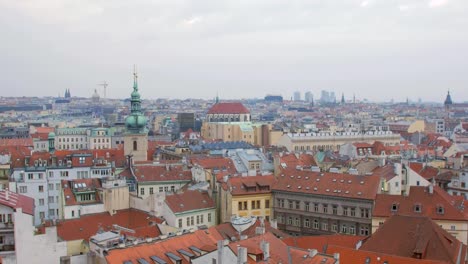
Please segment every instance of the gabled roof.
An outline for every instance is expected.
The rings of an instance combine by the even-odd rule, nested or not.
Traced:
[[[432,195],[429,191],[429,187],[419,186],[410,186],[409,196],[381,194],[378,194],[376,198],[373,214],[374,217],[389,217],[395,214],[401,215],[422,216],[427,216],[435,220],[443,220],[464,221],[468,220],[464,214],[459,200],[455,197],[451,196],[438,186],[434,186]],[[420,205],[420,213],[415,210],[415,205]],[[398,207],[396,211],[391,211],[394,204]],[[443,212],[437,209],[442,208]]]
[[[207,113],[208,114],[247,114],[251,112],[241,103],[239,102],[221,102],[223,103],[218,103],[212,106]]]
[[[0,204],[11,208],[15,210],[19,208],[21,208],[23,213],[31,215],[34,215],[34,199],[24,195],[15,193],[7,190],[4,190],[0,191]]]
[[[369,251],[382,253],[411,258],[419,258],[431,260],[442,261],[450,263],[457,263],[458,258],[464,261],[466,254],[467,247],[442,228],[428,217],[404,216],[394,216],[389,219],[381,226],[377,230],[362,246],[361,249]]]
[[[310,236],[294,237],[290,237],[283,239],[283,242],[290,246],[306,249],[316,249],[320,251],[327,245],[332,245],[350,248],[355,248],[357,243],[367,238],[363,236],[354,236],[335,234],[333,235]]]
[[[183,263],[189,263],[177,250],[182,249],[190,253],[194,252],[189,247],[195,247],[204,251],[208,251],[210,252],[216,250],[217,241],[223,239],[213,227],[206,230],[201,230],[175,237],[149,244],[145,244],[133,247],[122,249],[116,249],[110,250],[106,258],[108,264],[121,264],[125,261],[134,261],[131,263],[137,263],[136,260],[141,258],[145,259],[148,263],[153,263],[150,257],[152,256],[156,256],[168,263],[173,263],[169,257],[165,253],[169,252],[181,258]]]
[[[262,176],[261,174],[257,176],[252,176],[244,177],[240,176],[234,177],[230,177],[227,182],[222,184],[223,189],[230,192],[233,196],[240,195],[250,195],[271,193],[273,185],[276,181],[274,175],[268,175]]]
[[[370,176],[357,175],[334,173],[325,173],[305,171],[299,171],[289,169],[291,170],[284,170],[273,187],[273,191],[278,191],[300,193],[304,193],[312,195],[320,195],[340,197],[360,199],[373,200],[375,199],[380,183],[380,177],[372,175]]]
[[[217,170],[221,171],[226,170],[231,173],[235,173],[236,171],[235,165],[233,163],[231,159],[223,157],[196,157],[198,158],[193,158],[191,161],[193,165],[198,165],[203,168],[209,170]]]
[[[183,165],[168,165],[164,166],[148,165],[137,165],[139,166],[134,166],[133,170],[136,178],[138,182],[152,182],[175,181],[189,181],[193,178],[190,170],[184,170]],[[127,176],[124,172],[122,175]]]
[[[214,200],[210,197],[206,191],[190,190],[185,190],[172,194],[167,194],[166,197],[165,202],[173,213],[181,213],[196,210],[200,210],[211,209],[215,208]]]

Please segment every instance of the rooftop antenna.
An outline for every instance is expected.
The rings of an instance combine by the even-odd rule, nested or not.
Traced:
[[[109,84],[105,81],[101,82],[103,83],[98,84],[99,86],[103,86],[103,90],[104,92],[103,95],[104,93],[104,98],[106,98],[106,89]]]

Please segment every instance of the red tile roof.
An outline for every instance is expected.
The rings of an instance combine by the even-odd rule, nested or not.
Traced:
[[[0,139],[0,146],[22,146],[31,147],[33,146],[33,142],[32,138],[20,138],[16,139]]]
[[[310,236],[295,237],[291,237],[283,239],[283,240],[287,245],[305,249],[316,249],[320,251],[324,248],[325,245],[332,245],[350,248],[355,248],[357,243],[367,238],[363,236],[358,236],[342,235],[336,234],[334,235]]]
[[[134,166],[134,171],[136,178],[138,182],[171,181],[191,181],[192,177],[192,174],[190,170],[184,170],[183,165],[169,165],[165,166],[165,165],[161,166],[153,165],[140,165],[138,166]]]
[[[456,197],[451,196],[438,186],[434,186],[432,195],[429,192],[429,188],[422,186],[411,186],[410,191],[408,196],[382,194],[378,194],[375,203],[373,214],[374,217],[389,217],[395,214],[403,215],[422,216],[427,216],[435,220],[467,221],[468,220],[462,211],[456,207],[461,203]],[[420,205],[421,212],[415,212],[415,205]],[[397,205],[397,210],[392,213],[392,208],[393,204]],[[443,213],[438,212],[439,207],[443,207]]]
[[[417,173],[423,177],[423,178],[428,179],[436,178],[439,173],[439,170],[440,169],[428,166],[422,169],[419,173]]]
[[[210,198],[210,197],[206,191],[190,190],[185,190],[172,194],[167,194],[165,202],[173,213],[179,213],[196,210],[201,210],[215,208],[214,200]]]
[[[360,263],[365,264],[368,258],[371,262],[369,263],[384,263],[385,260],[390,264],[447,264],[446,262],[442,261],[424,260],[407,257],[396,256],[394,255],[377,252],[373,252],[362,250],[357,250],[345,247],[342,247],[333,245],[329,245],[327,249],[327,253],[331,254],[336,253],[340,253],[340,263],[350,264],[356,263]]]
[[[276,180],[274,175],[267,175],[263,176],[259,175],[257,176],[252,176],[244,177],[240,176],[234,177],[230,177],[227,182],[223,182],[222,186],[225,191],[229,191],[233,196],[242,195],[249,195],[264,194],[271,193],[272,188]]]
[[[374,175],[370,176],[344,174],[334,173],[326,173],[303,171],[293,170],[289,169],[284,171],[278,178],[278,179],[272,190],[289,192],[304,193],[310,194],[361,199],[374,200],[378,190],[380,182],[380,177]]]
[[[384,166],[375,168],[372,173],[377,176],[381,177],[387,180],[387,181],[390,180],[396,176],[395,171],[393,164],[387,164]]]
[[[205,169],[211,170],[215,169],[220,170],[226,170],[231,173],[236,173],[235,165],[233,163],[231,159],[223,157],[196,157],[191,160],[191,163],[195,165],[199,165],[201,167]]]
[[[377,230],[362,246],[361,249],[369,251],[411,258],[411,257],[418,258],[418,254],[423,259],[442,261],[450,263],[458,263],[457,258],[464,260],[466,255],[467,247],[429,218],[428,217],[400,216],[394,216],[389,219],[381,226]]]
[[[51,132],[54,132],[55,130],[55,128],[53,127],[36,127],[34,128],[37,134],[38,133],[42,133],[47,134]]]
[[[136,237],[143,237],[147,236],[152,237],[156,237],[161,234],[156,224],[148,228],[152,222],[157,223],[162,223],[161,219],[153,216],[145,212],[134,209],[118,210],[115,215],[110,215],[108,212],[82,216],[78,219],[65,220],[58,223],[57,228],[58,236],[65,241],[70,241],[82,239],[87,240],[96,234],[100,227],[106,231],[112,230],[114,224],[136,231],[132,235]]]
[[[1,192],[0,190],[0,204],[11,208],[15,210],[21,208],[23,213],[31,215],[34,215],[34,199],[29,197],[6,190],[2,190]]]
[[[108,264],[121,264],[125,261],[129,260],[136,264],[137,259],[143,258],[150,263],[154,262],[149,258],[152,256],[156,256],[162,259],[168,263],[172,263],[172,261],[164,254],[169,252],[179,256],[182,260],[182,264],[189,263],[177,250],[183,249],[188,252],[193,252],[188,248],[193,246],[203,250],[212,251],[216,250],[217,241],[222,239],[219,233],[214,228],[210,228],[207,230],[201,230],[175,237],[149,244],[145,244],[133,247],[122,249],[116,249],[110,250],[106,258]]]
[[[239,102],[225,102],[223,103],[218,103],[212,106],[207,113],[208,114],[247,114],[251,112],[241,103]]]
[[[282,154],[282,156],[279,156],[279,162],[282,163],[286,164],[286,166],[292,168],[296,168],[296,166],[307,167],[313,166],[317,166],[317,164],[315,160],[313,155],[297,153],[291,153],[287,154]]]

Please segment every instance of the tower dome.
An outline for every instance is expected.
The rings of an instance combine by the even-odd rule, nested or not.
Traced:
[[[134,81],[133,90],[131,94],[131,113],[126,119],[125,123],[128,131],[134,133],[141,133],[146,132],[146,127],[147,121],[146,117],[142,114],[141,109],[141,102],[140,93],[138,92],[137,75],[136,70],[134,73]]]
[[[450,91],[448,91],[444,104],[446,106],[452,105],[453,103],[451,98]]]

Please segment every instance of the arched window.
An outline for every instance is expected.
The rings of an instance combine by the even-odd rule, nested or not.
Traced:
[[[136,151],[137,151],[137,141],[135,141],[137,140],[133,141],[133,150]]]

